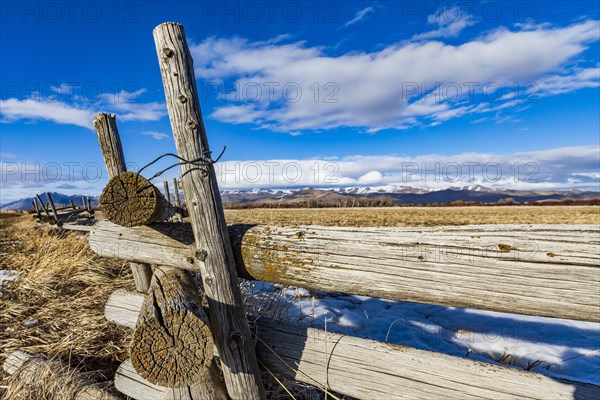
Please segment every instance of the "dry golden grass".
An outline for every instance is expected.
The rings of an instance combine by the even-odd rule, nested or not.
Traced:
[[[453,225],[490,224],[600,224],[600,206],[541,206],[485,207],[472,206],[468,207],[404,207],[382,208],[334,208],[312,209],[261,209],[225,210],[226,219],[228,224],[253,224],[298,225],[355,226],[430,226]]]
[[[9,378],[5,398],[10,399],[42,399],[49,400],[76,399],[114,400],[118,398],[118,392],[111,387],[110,383],[98,384],[93,383],[93,373],[82,373],[76,369],[56,359],[50,359],[31,353],[29,359]]]
[[[119,361],[126,359],[129,336],[125,330],[105,320],[103,313],[103,305],[112,291],[118,288],[133,288],[133,281],[126,262],[103,259],[92,253],[87,243],[87,237],[73,233],[60,233],[47,227],[37,227],[28,215],[17,219],[1,218],[0,253],[7,253],[0,261],[0,269],[19,270],[21,274],[17,281],[3,285],[0,300],[0,363],[13,351],[21,349],[44,354],[64,361],[85,371],[93,371],[96,381],[111,381]],[[0,398],[4,389],[12,392],[11,398],[39,398],[32,394],[21,393],[20,397],[15,395],[14,387],[0,389]]]

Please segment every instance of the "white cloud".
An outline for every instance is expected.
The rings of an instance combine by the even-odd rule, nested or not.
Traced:
[[[600,70],[599,66],[589,68],[579,68],[575,69],[568,74],[560,75],[553,75],[540,79],[532,90],[535,92],[534,95],[543,95],[541,96],[553,95],[571,92],[578,89],[598,87],[600,84]]]
[[[140,133],[143,135],[150,136],[157,140],[161,140],[169,137],[170,135],[161,132],[151,131],[145,131]]]
[[[445,8],[440,10],[436,13],[428,17],[428,22],[431,24],[436,24],[439,28],[434,30],[414,35],[411,40],[421,40],[441,37],[445,38],[452,37],[457,37],[463,29],[476,23],[475,22],[472,17],[468,15],[458,7]]]
[[[327,158],[229,161],[216,164],[217,179],[220,189],[307,187],[385,186],[406,186],[436,189],[477,185],[495,188],[505,188],[530,190],[566,189],[600,190],[600,174],[598,170],[600,161],[600,146],[590,146],[568,147],[508,154],[466,153],[451,155],[432,154],[414,157],[406,157],[393,155],[375,156],[358,155],[341,158]]]
[[[580,88],[597,86],[597,68],[581,67],[577,64],[589,43],[598,41],[599,21],[582,21],[566,27],[552,27],[547,24],[510,29],[500,28],[460,45],[451,45],[436,41],[403,42],[392,44],[381,50],[370,52],[354,52],[332,57],[321,47],[307,47],[304,42],[286,43],[251,42],[241,38],[210,38],[191,48],[198,78],[202,80],[235,80],[238,85],[237,98],[228,97],[223,105],[216,108],[210,117],[229,123],[252,123],[259,127],[283,132],[353,127],[373,132],[383,129],[401,129],[422,124],[435,124],[470,113],[485,113],[518,106],[515,96],[526,85],[537,84],[546,96]],[[501,90],[499,97],[473,101],[472,90],[477,94],[492,83]],[[260,96],[249,96],[247,89],[261,89]],[[302,96],[294,97],[298,87]],[[461,91],[453,96],[455,86]],[[288,90],[287,98],[283,90],[286,86]]]
[[[480,185],[488,187],[530,190],[575,189],[600,191],[600,146],[589,146],[568,147],[508,154],[474,153],[465,153],[450,155],[431,154],[413,157],[393,155],[367,156],[357,155],[340,158],[336,157],[323,157],[306,159],[232,160],[215,164],[218,185],[222,189],[308,187],[405,186],[436,189],[474,185]],[[98,195],[107,181],[103,165],[83,162],[74,164],[7,162],[3,160],[0,164],[0,179],[2,183],[0,194],[0,204],[47,191],[54,191],[70,194]],[[168,181],[178,173],[173,169],[160,178]]]
[[[10,98],[1,102],[0,112],[3,118],[3,122],[11,122],[19,120],[45,120],[54,122],[60,124],[67,124],[79,126],[91,129],[92,125],[93,111],[79,108],[60,102],[45,100],[40,101],[32,99],[21,100],[14,98]]]
[[[352,19],[348,21],[344,24],[344,27],[347,27],[359,22],[364,19],[371,14],[373,14],[375,11],[374,7],[370,6],[362,9],[358,11]]]
[[[93,129],[92,118],[99,112],[112,112],[118,115],[119,120],[126,121],[155,121],[166,115],[166,106],[159,102],[141,102],[137,100],[147,90],[141,89],[132,92],[122,91],[116,93],[103,93],[91,99],[73,95],[59,96],[71,93],[72,88],[68,85],[63,84],[51,89],[60,95],[53,98],[43,97],[36,93],[29,98],[24,99],[10,98],[0,101],[0,114],[4,123],[9,123],[22,120],[29,121],[43,120],[63,124],[75,125],[89,129]]]

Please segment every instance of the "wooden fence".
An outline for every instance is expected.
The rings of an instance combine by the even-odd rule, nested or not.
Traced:
[[[33,198],[32,205],[33,216],[38,222],[42,222],[61,227],[65,224],[75,224],[79,226],[84,226],[83,223],[90,225],[94,222],[94,211],[92,207],[90,198],[85,196],[81,198],[81,206],[76,205],[71,199],[68,205],[60,206],[56,206],[52,197],[51,193],[47,192],[46,195],[47,202],[44,204],[41,197],[37,195]]]
[[[182,25],[166,22],[153,31],[182,177],[181,182],[190,222],[183,222],[178,184],[175,180],[173,200],[166,185],[162,196],[152,184],[127,171],[114,115],[100,114],[93,120],[111,179],[99,201],[110,219],[96,222],[89,230],[89,244],[98,255],[129,260],[138,292],[114,291],[105,307],[106,319],[132,329],[131,359],[122,364],[115,375],[115,387],[134,399],[265,399],[259,364],[279,376],[362,399],[599,399],[599,386],[560,380],[529,372],[437,353],[362,339],[265,319],[247,320],[237,277],[337,292],[398,300],[600,322],[600,227],[584,225],[495,225],[419,228],[351,228],[308,226],[290,227],[226,225],[199,104],[192,62]],[[196,286],[194,272],[201,277],[203,288]],[[212,355],[220,361],[221,378]],[[124,215],[123,210],[133,210],[133,215]],[[203,308],[202,297],[206,297],[208,306]]]

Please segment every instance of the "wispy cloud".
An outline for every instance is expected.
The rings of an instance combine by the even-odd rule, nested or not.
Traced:
[[[436,38],[440,37],[444,38],[451,37],[457,37],[463,29],[476,23],[472,17],[473,16],[468,15],[458,7],[454,6],[455,7],[445,8],[440,10],[436,13],[428,17],[429,24],[434,24],[438,26],[437,29],[414,35],[411,40],[420,40]]]
[[[545,24],[496,29],[475,39],[456,45],[433,41],[399,42],[375,52],[356,52],[335,56],[328,55],[323,47],[307,47],[304,42],[270,44],[253,42],[240,38],[210,38],[191,48],[198,78],[204,80],[235,80],[238,88],[236,99],[227,101],[212,112],[211,117],[224,122],[236,124],[249,123],[261,128],[284,132],[297,132],[348,127],[374,132],[384,129],[403,129],[418,125],[436,125],[465,115],[493,113],[506,109],[519,110],[543,97],[590,87],[598,87],[598,65],[585,65],[583,54],[590,44],[598,41],[599,21],[586,20],[564,27],[555,27]],[[261,86],[262,95],[248,99],[247,88]],[[487,91],[490,87],[499,91],[491,97]],[[533,93],[528,87],[538,88]]]
[[[0,154],[0,158],[3,159],[12,159],[17,157],[16,154],[3,152],[1,153]]]
[[[170,135],[161,132],[151,131],[145,131],[140,133],[143,135],[150,136],[157,140],[161,140],[169,137]]]
[[[344,27],[347,27],[357,23],[363,20],[375,12],[375,8],[373,6],[369,6],[362,9],[358,11],[352,19],[348,21],[344,24]]]
[[[89,129],[93,129],[92,118],[99,112],[110,112],[118,114],[120,121],[155,121],[166,115],[166,106],[159,102],[145,102],[139,101],[139,97],[146,92],[145,88],[129,92],[124,90],[117,93],[102,93],[92,99],[84,98],[80,96],[73,96],[68,85],[63,84],[51,89],[59,95],[53,98],[40,96],[38,92],[25,99],[11,98],[0,101],[0,110],[1,122],[8,123],[19,121],[49,121],[59,124],[75,125]]]

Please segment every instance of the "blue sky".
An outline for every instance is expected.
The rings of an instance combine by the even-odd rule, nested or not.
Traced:
[[[228,147],[217,169],[223,189],[266,187],[401,186],[444,187],[476,184],[527,189],[600,189],[600,91],[600,9],[596,1],[434,2],[405,1],[239,2],[5,2],[1,5],[0,72],[2,87],[0,110],[0,159],[2,170],[0,203],[46,191],[98,194],[107,179],[91,120],[97,112],[116,112],[127,161],[139,166],[174,148],[151,30],[161,22],[175,21],[183,23],[194,59],[201,104],[212,150]],[[164,177],[177,176],[175,169]]]

